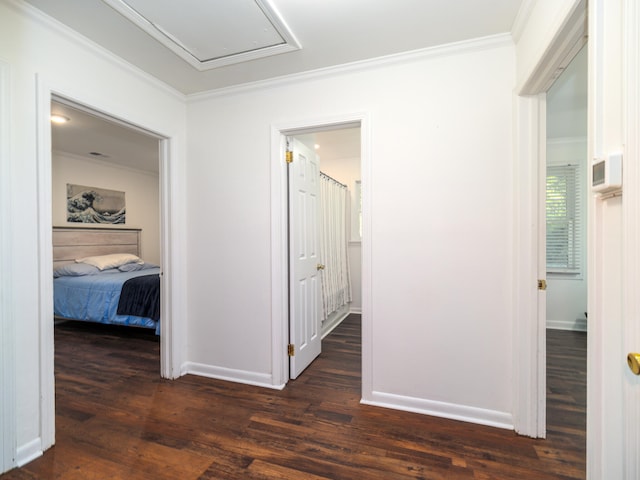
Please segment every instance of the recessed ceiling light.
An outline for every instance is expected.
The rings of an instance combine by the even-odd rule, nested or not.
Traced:
[[[320,145],[318,144],[314,144],[314,147],[317,151],[320,147]]]
[[[56,114],[52,114],[50,118],[50,122],[58,124],[62,124],[66,123],[70,121],[70,118],[62,115]]]

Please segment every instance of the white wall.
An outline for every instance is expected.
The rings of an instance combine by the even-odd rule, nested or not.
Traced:
[[[17,450],[18,464],[38,455],[53,442],[53,389],[47,386],[53,384],[53,322],[52,299],[44,293],[38,299],[38,291],[51,291],[50,260],[40,254],[50,248],[39,240],[50,234],[51,220],[50,163],[48,166],[46,143],[42,146],[38,157],[39,134],[46,136],[51,91],[170,138],[171,177],[167,184],[172,201],[167,204],[173,227],[168,237],[173,245],[180,246],[183,229],[180,225],[184,215],[181,204],[185,116],[184,100],[181,96],[134,70],[104,51],[84,43],[82,39],[25,4],[9,0],[0,2],[0,59],[8,65],[9,74],[8,93],[11,102],[0,107],[7,114],[11,127],[10,143],[8,147],[11,178],[0,178],[0,188],[9,195],[12,206],[10,249],[3,257],[12,259],[11,267],[13,291],[10,309],[13,315],[12,322],[15,327],[15,347]],[[182,261],[172,258],[164,277],[175,286],[173,309],[181,308],[181,286],[184,282],[172,279],[181,274]],[[181,312],[175,317],[184,318],[186,314]]]
[[[239,378],[246,371],[269,376],[273,371],[271,345],[270,144],[270,126],[365,111],[371,123],[370,239],[372,251],[370,309],[372,364],[372,391],[364,393],[376,403],[509,426],[512,406],[511,371],[512,289],[512,92],[514,85],[514,52],[511,42],[505,38],[456,50],[442,49],[435,54],[340,74],[319,76],[253,89],[226,90],[220,94],[193,96],[188,107],[189,157],[187,200],[191,206],[188,218],[188,302],[190,309],[189,360],[223,370]]]
[[[125,192],[126,210],[126,223],[122,228],[141,228],[141,255],[143,260],[160,265],[160,220],[159,175],[152,173],[118,166],[61,152],[53,152],[52,161],[52,217],[54,226],[94,226],[67,222],[66,209],[67,194],[66,184],[76,184]]]

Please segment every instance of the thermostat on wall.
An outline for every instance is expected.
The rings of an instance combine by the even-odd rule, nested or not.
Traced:
[[[595,193],[605,193],[621,189],[622,187],[622,153],[609,154],[606,159],[595,159],[592,168],[592,188]]]

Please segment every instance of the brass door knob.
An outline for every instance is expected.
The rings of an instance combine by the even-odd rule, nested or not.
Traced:
[[[317,270],[320,271],[318,270],[323,270],[325,269],[325,265],[321,264],[317,264]]]
[[[636,375],[640,375],[640,353],[629,353],[627,357],[628,365],[631,371]]]

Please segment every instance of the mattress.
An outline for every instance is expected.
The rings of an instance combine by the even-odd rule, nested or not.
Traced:
[[[123,284],[129,279],[141,276],[154,274],[159,275],[161,268],[152,268],[131,272],[121,272],[117,270],[108,270],[95,275],[71,276],[64,276],[54,279],[54,315],[68,319],[101,323],[152,328],[158,333],[160,322],[149,318],[130,315],[118,315],[117,311]]]

